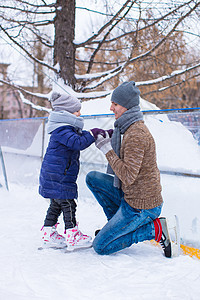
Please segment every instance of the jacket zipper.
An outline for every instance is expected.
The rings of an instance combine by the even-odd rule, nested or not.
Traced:
[[[71,164],[71,162],[70,160],[64,171],[64,174],[65,176]]]

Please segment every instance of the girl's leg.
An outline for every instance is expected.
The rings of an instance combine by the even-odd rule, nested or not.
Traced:
[[[61,212],[61,207],[58,201],[60,200],[52,199],[48,210],[47,213],[42,230],[42,240],[45,247],[55,247],[62,248],[66,246],[65,242],[65,238],[57,232],[56,228],[57,226],[56,225],[58,221],[58,217],[60,216]]]
[[[93,242],[93,246],[96,252],[99,254],[105,255],[113,253],[130,246],[134,243],[141,242],[145,240],[150,240],[155,238],[155,231],[153,221],[155,219],[160,215],[162,205],[154,209],[146,210],[137,210],[131,207],[123,200],[121,205],[119,209],[112,219],[105,225],[95,238]]]
[[[61,207],[59,203],[57,203],[55,199],[50,199],[50,205],[47,211],[46,217],[44,222],[44,226],[52,227],[53,226],[56,224],[61,213]]]
[[[63,200],[59,200],[60,202],[61,207],[63,214],[63,218],[65,225],[65,229],[74,228],[76,225],[76,206],[77,206],[74,200],[75,199],[67,199]]]
[[[121,203],[121,199],[123,198],[123,193],[121,189],[118,189],[113,186],[113,183],[114,177],[110,175],[95,171],[92,171],[87,174],[86,179],[86,183],[89,189],[90,189],[97,200],[102,207],[108,220],[109,220],[114,216],[118,209]]]

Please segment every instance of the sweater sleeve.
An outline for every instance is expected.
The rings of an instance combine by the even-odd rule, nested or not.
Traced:
[[[114,150],[109,151],[106,155],[106,157],[110,165],[114,172],[124,185],[128,186],[132,185],[137,177],[140,170],[144,155],[145,149],[145,137],[142,132],[143,131],[137,131],[139,132],[132,133],[124,137],[122,143],[121,147],[122,149],[121,154],[122,158],[118,157]]]

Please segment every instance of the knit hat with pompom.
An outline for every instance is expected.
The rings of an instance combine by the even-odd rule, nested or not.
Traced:
[[[68,94],[62,94],[55,92],[53,92],[51,96],[50,100],[53,110],[57,112],[60,111],[68,111],[69,113],[73,113],[79,111],[81,108],[81,104],[80,100],[75,97]]]

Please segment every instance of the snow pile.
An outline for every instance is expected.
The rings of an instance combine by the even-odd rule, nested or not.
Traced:
[[[145,119],[146,124],[154,137],[156,144],[157,149],[158,163],[160,170],[170,170],[180,172],[185,172],[195,174],[200,174],[200,148],[197,140],[195,140],[191,132],[179,122],[170,121],[167,116],[163,115],[155,115],[151,116],[146,116]]]

